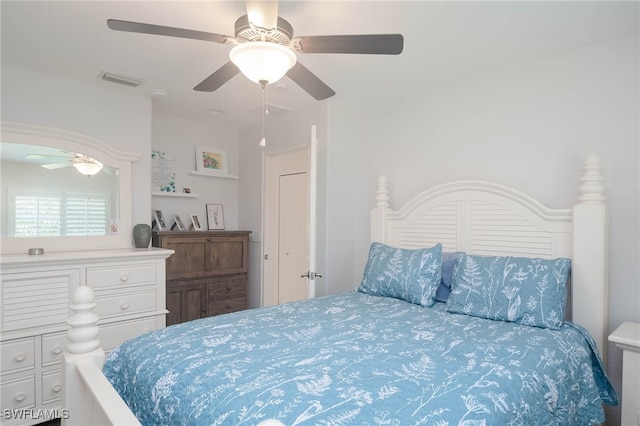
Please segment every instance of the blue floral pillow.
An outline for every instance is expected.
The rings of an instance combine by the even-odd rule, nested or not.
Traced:
[[[453,313],[460,313],[489,319],[507,321],[545,328],[558,329],[563,323],[567,293],[566,285],[570,269],[570,260],[565,258],[549,259],[495,256],[463,255],[456,258],[453,276],[452,289],[446,305],[446,310]]]
[[[441,280],[441,257],[442,245],[438,244],[431,248],[411,250],[391,247],[381,243],[372,243],[370,249],[361,284],[357,290],[361,292],[379,296],[398,298],[416,304],[428,307],[433,306],[436,291]]]

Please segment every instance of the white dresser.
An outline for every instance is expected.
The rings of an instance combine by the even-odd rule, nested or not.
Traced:
[[[67,343],[66,336],[70,297],[75,287],[87,285],[94,289],[96,306],[93,312],[100,316],[100,341],[106,352],[128,339],[150,330],[165,327],[165,260],[174,251],[154,248],[146,249],[121,249],[47,253],[38,256],[18,255],[0,255],[0,376],[1,414],[0,423],[4,425],[35,424],[49,419],[53,411],[64,417],[64,410],[73,407],[62,407],[63,392],[61,366],[61,355]]]

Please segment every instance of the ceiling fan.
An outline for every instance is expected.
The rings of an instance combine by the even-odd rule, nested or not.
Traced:
[[[75,152],[69,152],[69,155],[65,156],[38,154],[27,154],[26,159],[53,161],[50,163],[41,164],[41,167],[51,170],[74,166],[80,173],[89,176],[91,176],[103,170],[109,173],[113,173],[112,169],[103,165],[102,163],[89,156]]]
[[[289,22],[278,16],[278,1],[246,1],[247,13],[236,20],[234,37],[201,31],[113,19],[107,19],[107,26],[113,30],[192,39],[234,45],[230,52],[230,61],[193,88],[198,91],[211,92],[216,90],[240,72],[263,87],[276,82],[285,74],[303,89],[317,100],[322,100],[332,96],[336,93],[314,74],[298,61],[295,52],[307,54],[322,53],[367,54],[397,55],[403,51],[403,36],[399,34],[335,35],[308,36],[294,37],[293,28]]]

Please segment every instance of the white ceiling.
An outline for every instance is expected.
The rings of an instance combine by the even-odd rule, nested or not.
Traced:
[[[374,1],[280,1],[279,14],[293,25],[295,35],[402,33],[405,40],[404,52],[398,56],[319,54],[298,54],[298,60],[338,93],[332,99],[369,98],[374,101],[411,92],[427,90],[443,83],[471,77],[607,39],[638,33],[638,2],[590,1],[586,2],[520,1],[489,2],[425,1],[388,2]],[[232,35],[234,21],[245,12],[243,1],[14,1],[1,0],[1,63],[50,73],[146,97],[154,90],[166,91],[168,96],[154,98],[154,109],[194,119],[223,121],[235,125],[259,123],[260,115],[249,111],[258,109],[262,100],[261,88],[239,74],[214,93],[195,92],[193,87],[228,61],[230,46],[202,41],[112,31],[105,26],[108,18],[136,21]],[[293,109],[303,108],[317,101],[286,77],[268,90],[269,102]],[[145,80],[137,89],[101,81],[96,77],[104,70]],[[225,112],[217,115],[209,113],[210,108]]]

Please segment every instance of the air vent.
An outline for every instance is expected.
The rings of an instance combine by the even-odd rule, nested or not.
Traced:
[[[273,116],[276,115],[287,112],[292,111],[292,108],[287,107],[270,103],[267,103],[267,110],[269,114]],[[263,106],[261,105],[260,105],[251,110],[250,112],[257,114],[262,114],[262,110]]]
[[[103,71],[99,74],[98,78],[102,79],[102,80],[114,83],[120,84],[131,87],[137,87],[143,83],[143,80],[131,77]]]

